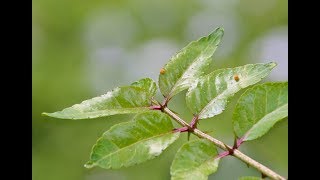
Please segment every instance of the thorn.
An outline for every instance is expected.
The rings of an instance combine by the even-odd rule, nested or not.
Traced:
[[[190,133],[191,135],[190,131],[188,131],[188,135],[187,139],[189,142],[190,138]]]
[[[223,143],[228,151],[232,150],[233,149],[229,148],[229,146],[224,143]]]
[[[265,174],[261,173],[261,178],[264,179],[267,177]]]
[[[225,144],[224,144],[227,149],[229,153],[229,155],[233,155],[234,149],[229,148],[229,146]]]
[[[238,140],[236,136],[234,136],[234,138],[233,149],[238,149]]]

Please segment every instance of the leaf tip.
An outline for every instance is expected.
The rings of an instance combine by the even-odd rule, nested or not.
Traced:
[[[222,27],[218,27],[217,30],[218,31],[224,32],[224,28]]]
[[[269,62],[267,65],[272,68],[273,68],[278,65],[277,64],[276,62]]]
[[[44,116],[56,118],[60,118],[59,115],[58,117],[56,113],[50,113],[44,112],[40,114],[43,116]]]
[[[43,116],[51,117],[55,118],[64,119],[74,119],[72,118],[71,118],[64,116],[58,112],[56,112],[50,113],[44,112],[40,114]]]
[[[43,116],[50,116],[51,113],[43,112],[40,114]]]
[[[219,27],[218,28],[214,30],[211,34],[212,35],[218,36],[222,37],[224,34],[224,28],[220,27]]]
[[[84,163],[84,167],[89,169],[93,167],[94,167],[94,163],[92,161],[88,161],[85,165]]]

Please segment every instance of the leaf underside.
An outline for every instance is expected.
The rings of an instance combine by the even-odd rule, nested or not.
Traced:
[[[198,115],[200,119],[210,118],[223,112],[226,107],[229,100],[234,94],[242,89],[254,84],[258,82],[263,78],[267,76],[270,72],[277,64],[273,62],[268,63],[250,64],[233,68],[221,69],[215,71],[201,78],[195,83],[190,88],[187,93],[186,100],[187,105],[193,114]]]
[[[203,37],[196,41],[194,41],[189,44],[174,56],[170,60],[164,67],[162,73],[159,74],[159,86],[160,90],[164,97],[168,99],[172,98],[173,96],[189,87],[195,79],[203,75],[207,71],[209,66],[212,61],[211,57],[217,48],[220,42],[224,32],[223,28],[218,28],[207,36]]]
[[[173,132],[173,126],[170,117],[167,115],[158,111],[150,111],[136,115],[132,121],[118,124],[112,127],[107,131],[103,135],[94,146],[91,153],[90,160],[85,165],[85,167],[90,168],[97,166],[107,169],[117,169],[122,167],[126,167],[141,163],[159,156],[162,152],[165,149],[179,137],[180,133],[178,132]]]
[[[57,118],[68,119],[84,119],[95,118],[113,115],[117,114],[138,113],[148,111],[151,104],[151,98],[155,95],[156,91],[156,84],[153,80],[149,78],[145,78],[135,82],[130,86],[119,87],[112,90],[101,96],[86,100],[80,103],[64,109],[60,111],[52,113],[42,113],[45,115]]]
[[[172,163],[170,171],[172,180],[207,180],[209,175],[215,172],[218,168],[219,158],[216,158],[218,154],[217,150],[214,144],[208,140],[202,139],[196,139],[198,140],[191,141],[186,143],[178,150]]]
[[[239,99],[234,111],[233,116],[233,125],[235,134],[239,137],[243,137],[243,141],[247,141],[256,139],[267,133],[273,126],[274,124],[288,116],[288,82],[279,82],[275,83],[266,83],[259,85],[253,87],[247,90]]]

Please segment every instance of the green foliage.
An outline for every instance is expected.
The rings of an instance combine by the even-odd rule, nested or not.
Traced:
[[[218,168],[219,158],[217,158],[218,152],[214,144],[204,139],[196,139],[198,140],[191,141],[186,143],[178,150],[174,159],[171,166],[171,172],[172,180],[195,180],[193,179],[202,180],[207,180],[209,175],[215,172]]]
[[[145,90],[147,92],[148,92],[151,97],[152,97],[156,94],[157,90],[157,86],[156,84],[152,79],[148,78],[143,78],[145,79],[141,79],[132,83],[131,86],[138,87]]]
[[[189,88],[190,84],[198,78],[204,74],[212,60],[211,57],[217,48],[223,35],[224,31],[222,28],[218,28],[207,37],[203,37],[197,41],[192,42],[184,48],[178,53],[173,57],[170,60],[163,68],[164,72],[159,74],[159,88],[165,98],[170,99],[175,95],[185,89]]]
[[[116,169],[135,165],[154,158],[179,138],[181,132],[196,132],[186,126],[182,129],[174,129],[171,117],[177,120],[176,116],[171,114],[167,115],[166,108],[167,104],[173,96],[185,89],[189,89],[186,95],[186,103],[193,115],[199,119],[209,118],[222,113],[233,95],[242,89],[257,83],[267,76],[276,65],[274,62],[253,64],[231,68],[217,70],[205,75],[212,56],[219,44],[223,35],[223,28],[218,28],[209,35],[191,43],[184,48],[165,65],[159,76],[159,88],[165,99],[164,103],[160,105],[154,98],[157,90],[157,85],[151,78],[142,79],[133,83],[129,86],[118,87],[104,95],[87,100],[58,112],[42,114],[53,117],[67,119],[84,119],[102,117],[118,114],[138,113],[131,121],[115,125],[105,132],[93,147],[90,158],[84,167],[91,168],[97,166],[107,169]],[[244,93],[239,100],[233,115],[233,123],[235,135],[245,141],[253,140],[263,135],[277,122],[287,116],[288,106],[288,82],[268,83],[255,86]],[[210,140],[198,139],[186,143],[179,149],[172,163],[171,170],[172,180],[184,179],[191,180],[195,179],[204,180],[211,174],[217,171],[220,157],[215,146]],[[255,179],[255,177],[243,177],[239,179]],[[228,148],[227,155],[231,152]]]
[[[221,113],[225,108],[230,97],[240,90],[258,82],[263,78],[267,76],[270,72],[276,65],[275,63],[271,62],[272,63],[260,64],[250,64],[234,68],[222,69],[213,72],[199,79],[189,90],[186,97],[187,106],[189,107],[192,113],[199,116],[199,119],[209,118]]]
[[[259,85],[247,90],[239,99],[234,111],[233,118],[233,123],[234,131],[238,137],[242,137],[243,141],[247,141],[256,139],[260,137],[266,133],[275,123],[283,119],[288,116],[288,82],[279,83],[266,83]]]
[[[94,118],[113,115],[117,114],[138,113],[148,111],[151,103],[151,98],[155,95],[156,91],[156,85],[154,81],[149,78],[145,78],[135,82],[130,86],[119,87],[112,90],[101,96],[86,100],[79,104],[74,105],[70,107],[57,112],[51,113],[42,113],[45,115],[57,118],[68,119],[83,119]]]
[[[172,130],[173,126],[169,116],[163,113],[154,111],[139,114],[134,117],[133,121],[118,124],[112,127],[107,131],[103,135],[94,146],[91,154],[90,161],[86,163],[85,167],[90,168],[96,166],[108,169],[117,169],[124,166],[126,167],[141,163],[160,155],[164,149],[165,149],[179,137],[179,132],[174,133]]]

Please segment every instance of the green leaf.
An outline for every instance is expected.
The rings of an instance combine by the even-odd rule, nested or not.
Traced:
[[[64,109],[60,111],[52,113],[42,113],[45,115],[57,118],[68,119],[85,119],[94,118],[113,115],[117,114],[138,113],[148,111],[151,104],[151,98],[155,95],[156,91],[156,85],[154,81],[148,78],[146,78],[135,82],[130,86],[119,87],[112,90],[101,96],[86,100],[80,103]]]
[[[164,72],[161,72],[159,76],[159,87],[161,92],[166,99],[171,99],[174,95],[188,88],[193,81],[197,78],[203,75],[208,68],[212,60],[211,57],[217,48],[224,33],[224,31],[222,28],[218,28],[208,36],[202,38],[189,44],[174,56],[170,60],[163,68]]]
[[[234,111],[233,116],[233,125],[235,134],[239,137],[243,137],[243,141],[247,141],[256,139],[268,132],[275,123],[283,119],[288,116],[288,82],[280,82],[276,83],[266,83],[259,85],[253,87],[247,90],[239,99]]]
[[[216,158],[218,154],[217,150],[214,144],[208,140],[202,139],[198,139],[196,140],[187,142],[178,150],[172,163],[170,171],[172,180],[207,180],[209,175],[215,172],[218,168],[219,158]]]
[[[148,78],[143,78],[145,79],[141,79],[132,83],[131,86],[138,87],[143,89],[148,92],[149,92],[150,95],[153,96],[155,95],[157,90],[157,86],[155,82],[152,79]]]
[[[160,155],[163,150],[165,149],[178,138],[180,134],[179,132],[175,133],[173,131],[173,126],[170,117],[167,115],[158,111],[151,111],[136,115],[133,121],[118,124],[112,127],[107,131],[103,135],[94,146],[91,154],[90,161],[85,164],[85,167],[90,168],[97,166],[108,169],[112,168],[117,169],[122,167],[126,167],[141,163]]]
[[[195,83],[191,86],[187,93],[186,97],[186,101],[187,105],[190,109],[194,115],[198,115],[200,119],[210,118],[223,112],[229,100],[234,94],[240,90],[258,82],[263,78],[267,76],[270,72],[277,64],[272,62],[270,63],[262,64],[250,64],[234,68],[221,69],[213,72],[201,78]]]
[[[263,179],[259,177],[249,176],[244,176],[242,177],[241,177],[237,180],[263,180]]]

